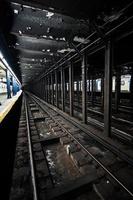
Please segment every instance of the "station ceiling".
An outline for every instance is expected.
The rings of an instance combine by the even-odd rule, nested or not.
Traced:
[[[109,19],[110,21],[121,17],[116,13],[121,9],[131,2],[130,0],[119,0],[115,1],[103,0],[90,0],[86,1],[76,0],[21,0],[8,0],[8,10],[5,3],[6,13],[7,14],[3,13],[4,19],[6,15],[8,26],[1,20],[8,44],[9,49],[14,60],[14,62],[18,70],[21,74],[22,82],[24,85],[33,80],[48,69],[68,52],[75,53],[75,46],[79,44],[86,45],[90,41],[84,39],[91,33],[93,28],[90,24],[94,21],[101,23],[106,23]],[[5,12],[2,9],[1,12]]]

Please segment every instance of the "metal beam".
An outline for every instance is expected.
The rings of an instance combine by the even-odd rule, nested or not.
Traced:
[[[130,102],[133,106],[133,67],[132,65],[131,74],[130,87]]]
[[[73,103],[74,93],[74,89],[73,74],[73,64],[74,63],[70,62],[69,69],[69,96],[70,110],[70,115],[73,116]]]
[[[104,74],[102,74],[101,79],[101,107],[103,110],[104,106]]]
[[[48,77],[46,77],[46,102],[48,102]]]
[[[65,111],[65,75],[63,67],[61,69],[61,97],[62,107],[62,111]]]
[[[109,136],[110,138],[111,134],[111,119],[112,115],[111,117],[112,112],[111,114],[112,97],[112,43],[113,42],[109,41],[106,43],[105,50],[105,74],[104,91],[104,132],[105,136]]]
[[[94,106],[94,79],[92,74],[91,79],[91,105]]]
[[[40,89],[39,87],[40,91],[40,98],[42,98],[43,88],[42,82],[43,78],[40,82]]]
[[[44,82],[43,93],[44,91],[43,96],[43,98],[46,102],[46,78],[44,76]]]
[[[79,81],[81,80],[77,80],[77,101],[79,106],[80,100],[80,88]]]
[[[73,43],[73,42],[68,43],[71,45],[69,46],[72,46],[75,50],[79,56],[80,57],[82,57],[82,55],[78,49]]]
[[[45,74],[41,74],[43,75],[38,78],[40,79],[44,77],[42,76],[45,76],[52,71],[59,68],[60,67],[67,62],[73,59],[77,56],[77,52],[73,55],[69,57],[67,56],[72,52],[70,51],[69,53],[65,54],[65,56],[58,61],[50,67],[49,67],[47,72]],[[113,26],[112,29],[108,30],[105,34],[105,36],[107,36],[114,32],[114,31],[130,21],[133,20],[133,16],[132,16],[128,18],[123,21],[118,25],[117,24],[114,28]],[[96,39],[87,45],[85,45],[85,47],[80,50],[80,52],[81,54],[91,47],[92,46],[101,40],[101,38],[100,37]],[[86,38],[86,40],[93,36],[96,32],[95,30],[93,33]],[[77,47],[82,46],[82,44],[81,42],[78,46],[77,44]],[[104,26],[105,25],[101,26],[104,27]],[[110,23],[109,21],[108,23]],[[90,56],[90,53],[89,54]]]
[[[116,73],[115,87],[115,108],[116,114],[118,112],[120,100],[120,93],[121,81],[121,77],[120,72],[117,68]]]
[[[44,79],[42,79],[42,99],[44,99]]]
[[[54,89],[53,78],[53,74],[51,72],[51,102],[53,106],[54,104]]]
[[[51,78],[49,73],[48,80],[48,88],[49,92],[48,90],[49,98],[49,103],[51,103],[51,79],[50,81]]]
[[[43,80],[43,100],[45,100],[45,77]]]
[[[58,73],[56,69],[55,74],[55,91],[56,101],[56,105],[58,109],[59,106],[59,102],[58,89]]]
[[[82,113],[83,123],[87,123],[87,103],[86,99],[87,95],[87,56],[85,53],[82,58]]]

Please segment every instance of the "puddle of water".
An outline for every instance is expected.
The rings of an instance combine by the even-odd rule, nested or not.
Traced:
[[[44,138],[48,138],[46,137],[51,135],[51,132],[49,132],[43,133],[45,132],[39,134],[39,135]]]
[[[67,154],[64,148],[59,144],[55,144],[53,145],[47,146],[45,149],[47,159],[49,164],[50,170],[54,180],[55,185],[60,185],[71,180],[73,180],[81,176],[80,172],[78,170],[73,163],[70,158]]]

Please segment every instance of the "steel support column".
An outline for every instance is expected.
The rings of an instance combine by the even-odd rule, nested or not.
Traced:
[[[50,75],[48,75],[48,103],[51,103],[51,96],[50,83]]]
[[[97,88],[96,83],[96,76],[94,77],[95,79],[93,81],[93,106],[95,106],[96,96],[96,86]]]
[[[91,105],[94,106],[94,83],[93,74],[91,77]]]
[[[53,78],[53,74],[51,72],[51,102],[53,106],[54,104],[54,89]]]
[[[44,94],[43,98],[46,102],[46,78],[44,76],[44,85],[43,89],[44,93],[43,96]]]
[[[101,81],[101,107],[103,111],[104,108],[104,74],[102,74]]]
[[[130,102],[132,106],[133,104],[133,67],[132,65],[131,74],[130,87]]]
[[[73,83],[74,85],[73,78],[73,63],[71,62],[69,66],[69,96],[70,110],[70,115],[73,116],[73,106],[74,92],[74,87]]]
[[[46,92],[45,87],[45,78],[43,78],[43,100],[45,100],[46,96],[45,98],[46,93],[44,92]]]
[[[48,80],[47,76],[45,77],[46,81],[46,87],[45,85],[46,91],[46,102],[48,102]]]
[[[41,78],[40,83],[40,98],[43,98],[43,80]]]
[[[90,77],[89,75],[88,86],[88,96],[90,96]]]
[[[119,106],[120,100],[120,93],[121,81],[121,77],[120,72],[117,68],[116,74],[115,87],[115,110],[117,114]]]
[[[82,58],[82,115],[83,123],[87,123],[87,100],[86,102],[87,98],[86,100],[87,94],[87,57],[86,53],[85,53]]]
[[[112,98],[112,45],[111,41],[107,41],[105,48],[105,73],[104,90],[104,132],[105,136],[111,136],[111,121],[112,115],[111,117],[112,112],[111,114]]]
[[[79,106],[80,100],[80,89],[79,80],[77,80],[77,100]]]
[[[48,77],[46,77],[46,102],[48,102]]]
[[[80,86],[79,87],[81,93],[82,90],[82,82],[80,80]],[[81,96],[81,95],[80,94],[80,96]]]
[[[56,70],[55,72],[55,93],[56,99],[56,103],[57,109],[59,106],[59,102],[58,89],[58,74]]]
[[[42,86],[41,97],[43,100],[43,78],[42,81]]]
[[[13,76],[12,77],[12,90],[13,96],[16,95],[17,91],[16,82]]]
[[[62,107],[62,111],[65,111],[65,75],[63,67],[61,69],[61,97]]]
[[[7,88],[7,98],[11,98],[11,94],[10,81],[10,74],[8,70],[6,70],[6,74]]]

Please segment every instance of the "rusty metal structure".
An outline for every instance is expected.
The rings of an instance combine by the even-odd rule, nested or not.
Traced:
[[[37,96],[50,106],[54,106],[54,109],[62,113],[67,113],[70,118],[76,119],[85,126],[92,125],[102,129],[102,137],[109,139],[115,136],[118,138],[132,141],[132,135],[128,125],[132,125],[133,107],[133,58],[132,54],[133,50],[133,1],[129,0],[119,0],[115,1],[103,0],[84,1],[78,0],[77,1],[71,0],[16,0],[3,0],[0,4],[0,50],[10,65],[13,71],[22,84],[22,89],[31,93]]]

